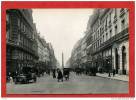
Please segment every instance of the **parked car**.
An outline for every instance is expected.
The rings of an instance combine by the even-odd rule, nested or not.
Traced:
[[[25,75],[23,74],[19,74],[21,75],[17,75],[14,79],[15,84],[20,83],[27,83],[27,79]]]
[[[31,82],[36,82],[37,81],[37,77],[35,73],[31,73],[27,74],[21,74],[17,76],[16,76],[14,80],[15,84],[20,83],[24,83],[25,84]]]

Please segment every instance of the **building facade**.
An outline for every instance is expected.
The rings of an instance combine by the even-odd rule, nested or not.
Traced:
[[[51,43],[47,43],[47,45],[49,52],[49,58],[50,60],[48,69],[56,69],[58,65],[58,62],[55,56],[54,50]]]
[[[95,9],[93,13],[90,17],[87,26],[86,33],[82,40],[82,42],[78,42],[74,48],[73,49],[71,56],[71,65],[75,66],[74,65],[74,63],[77,63],[77,65],[86,66],[86,70],[88,68],[95,68],[99,71],[100,70],[104,72],[110,72],[114,69],[116,72],[116,74],[121,74],[125,75],[129,74],[129,35],[128,31],[129,25],[129,10],[125,8],[114,8],[108,9],[110,8],[107,8],[103,9]],[[86,60],[87,58],[87,62]]]
[[[87,67],[87,51],[86,53],[87,49],[86,51],[87,45],[86,40],[87,36],[85,36],[82,38],[81,45],[81,50],[80,48],[81,52],[80,50],[81,56],[80,60],[81,58],[80,63],[80,64],[82,68],[87,69],[88,65]]]
[[[40,71],[45,71],[49,66],[50,59],[49,56],[49,52],[48,47],[46,41],[42,38],[40,37],[40,33],[38,33],[37,41],[38,47],[38,54],[39,58],[37,62],[36,66],[39,72]]]
[[[35,39],[33,23],[32,12],[32,10],[24,9],[10,9],[6,11],[6,57],[7,73],[11,72],[12,73],[17,72],[19,73],[23,67],[34,67],[35,63],[35,62],[38,58],[37,51],[37,44]]]
[[[92,64],[93,62],[93,66],[97,67],[98,69],[101,68],[105,71],[108,72],[114,69],[116,70],[116,74],[128,74],[129,70],[129,40],[128,42],[129,37],[128,28],[129,22],[128,13],[128,9],[124,8],[117,8],[119,9],[113,8],[115,9],[96,9],[94,12],[91,23],[90,24],[91,29],[90,34],[91,45],[90,48],[90,53],[93,59]]]
[[[81,52],[82,48],[81,50],[82,39],[81,37],[80,41],[79,39],[76,44],[75,44],[71,54],[71,61],[70,59],[71,63],[70,65],[73,69],[77,68],[81,68],[82,67],[81,64],[82,64],[81,61],[82,63],[81,58],[81,54],[82,56]]]

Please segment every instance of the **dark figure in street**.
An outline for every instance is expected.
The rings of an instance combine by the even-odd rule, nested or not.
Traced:
[[[60,79],[63,83],[63,75],[60,69],[58,69],[58,76],[57,77],[59,83]]]
[[[69,80],[69,70],[65,69],[64,68],[63,75],[65,78],[65,80]]]
[[[81,70],[82,69],[78,68],[76,70],[76,75],[81,75]]]
[[[53,78],[56,78],[56,70],[54,68],[52,72]]]
[[[115,72],[116,72],[114,68],[113,70],[113,78],[115,76]]]
[[[109,69],[108,73],[108,77],[111,77],[111,71]]]

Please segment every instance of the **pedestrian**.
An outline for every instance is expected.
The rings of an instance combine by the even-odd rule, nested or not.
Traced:
[[[57,77],[59,83],[60,79],[63,83],[63,75],[60,69],[58,69],[58,76]]]
[[[56,70],[54,68],[52,74],[54,79],[55,77],[56,79]]]
[[[14,77],[10,76],[10,83],[13,84],[14,83],[13,78]]]
[[[108,73],[108,77],[111,77],[111,71],[109,69]]]
[[[113,78],[115,75],[115,69],[113,69]]]

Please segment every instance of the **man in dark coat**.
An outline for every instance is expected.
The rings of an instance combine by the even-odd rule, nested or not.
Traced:
[[[113,77],[114,77],[116,72],[114,68],[113,71]]]
[[[52,74],[53,74],[53,78],[56,78],[56,70],[54,68]]]
[[[57,75],[58,83],[60,79],[63,83],[63,75],[60,69],[58,71],[58,77]]]

